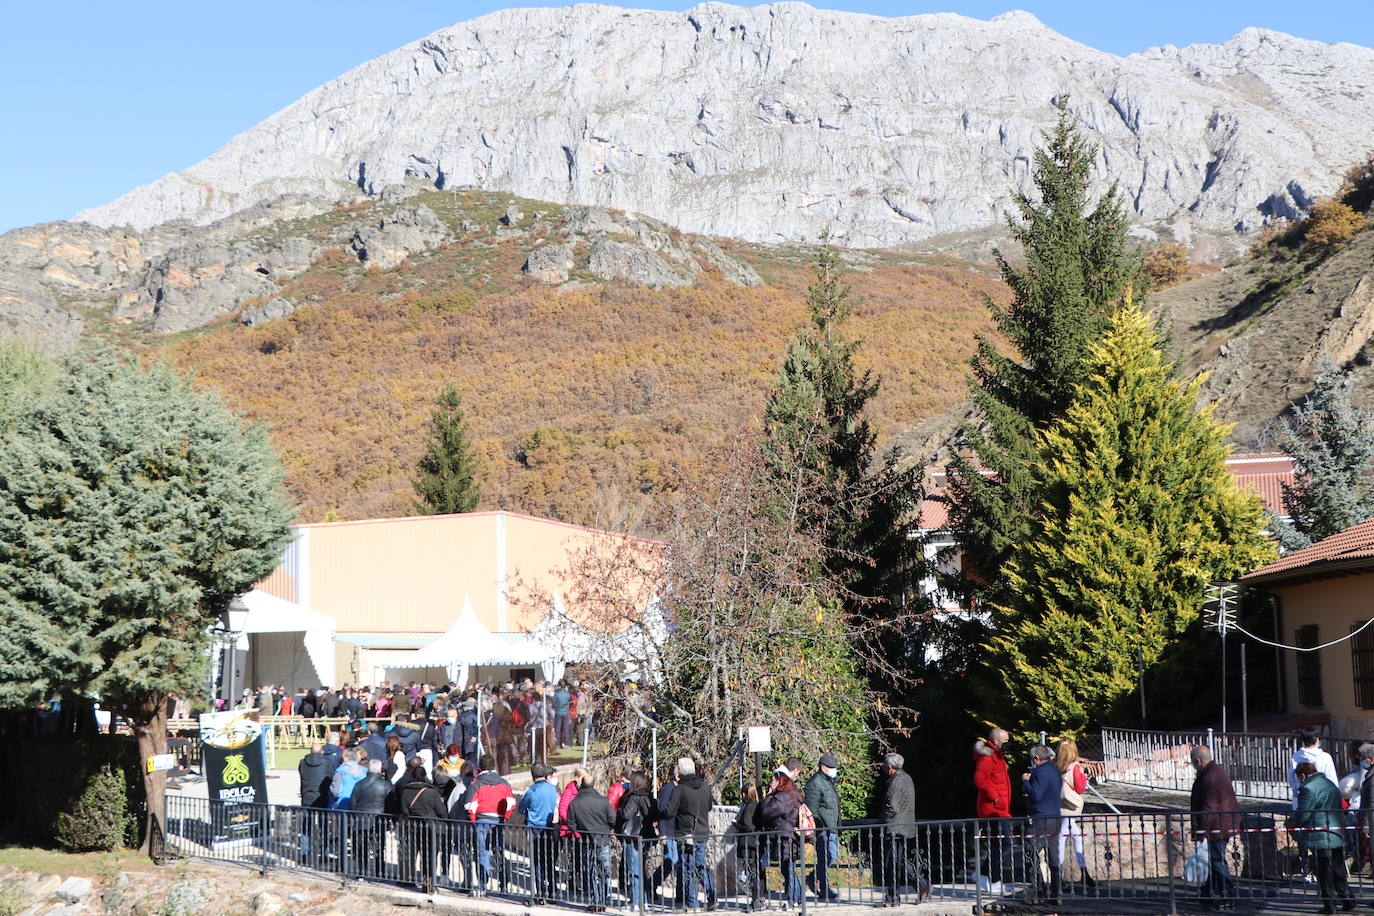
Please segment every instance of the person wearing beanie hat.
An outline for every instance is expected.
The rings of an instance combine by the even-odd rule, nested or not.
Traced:
[[[827,753],[820,756],[817,770],[807,781],[804,788],[804,801],[814,817],[816,825],[815,841],[817,852],[815,869],[806,877],[806,885],[821,901],[838,899],[840,895],[829,883],[829,870],[838,862],[838,830],[840,826],[840,809],[837,789],[838,763],[833,755]]]

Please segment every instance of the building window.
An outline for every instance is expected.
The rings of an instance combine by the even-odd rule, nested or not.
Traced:
[[[1355,635],[1351,641],[1352,664],[1356,706],[1366,709],[1374,709],[1374,626]],[[1365,620],[1352,625],[1352,632],[1364,626]]]
[[[1296,662],[1298,702],[1304,706],[1317,707],[1322,705],[1322,697],[1319,652],[1298,652]],[[1295,646],[1309,648],[1319,645],[1319,631],[1316,623],[1295,628]]]

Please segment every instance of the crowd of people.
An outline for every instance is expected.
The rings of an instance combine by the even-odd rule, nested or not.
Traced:
[[[528,862],[530,886],[536,903],[556,899],[584,901],[589,912],[603,912],[610,903],[613,861],[619,861],[618,886],[629,908],[648,902],[684,909],[714,911],[720,902],[707,854],[709,841],[726,825],[713,823],[714,793],[691,757],[679,758],[656,795],[649,774],[637,768],[601,782],[586,768],[574,767],[561,787],[555,770],[538,760],[530,768],[531,783],[518,798],[487,752],[473,766],[453,744],[431,768],[419,754],[410,752],[396,731],[416,732],[404,718],[394,728],[351,746],[317,742],[299,765],[303,816],[301,854],[307,864],[323,865],[323,856],[348,856],[361,876],[386,877],[385,852],[390,838],[398,849],[399,879],[429,888],[440,874],[477,896],[508,891],[513,869],[507,855],[514,845]],[[824,753],[803,782],[804,761],[794,756],[779,764],[764,787],[761,776],[746,784],[732,825],[738,874],[751,912],[766,906],[770,870],[776,865],[785,904],[801,904],[804,884],[818,900],[839,900],[831,873],[838,861],[841,820],[836,757]],[[901,755],[885,755],[881,824],[873,829],[873,862],[884,893],[877,907],[898,906],[905,888],[914,885],[917,901],[929,896],[916,847],[915,792]],[[347,830],[330,830],[327,809],[350,811]],[[802,843],[815,843],[809,872],[802,875]]]
[[[347,719],[349,726],[326,734],[300,762],[303,857],[348,854],[363,875],[384,876],[388,841],[398,850],[400,880],[432,885],[438,873],[475,894],[509,890],[512,852],[527,864],[528,891],[537,899],[582,900],[592,913],[611,906],[611,878],[629,908],[648,902],[680,908],[714,910],[719,905],[715,877],[707,859],[708,841],[730,830],[738,886],[751,912],[767,905],[769,877],[775,869],[784,905],[799,904],[808,891],[817,902],[840,899],[834,883],[841,831],[838,760],[822,753],[809,775],[795,756],[743,783],[733,823],[711,822],[715,794],[692,758],[679,759],[655,794],[652,774],[636,769],[599,780],[579,766],[560,777],[544,760],[569,742],[590,710],[588,693],[575,679],[554,684],[512,683],[467,691],[421,684],[287,693],[266,688],[244,702],[271,704],[274,714]],[[1031,747],[1017,787],[1026,816],[1013,817],[1013,781],[1006,730],[995,728],[972,748],[979,844],[975,880],[994,899],[1022,883],[1024,903],[1058,905],[1066,892],[1090,893],[1097,887],[1084,846],[1083,816],[1089,776],[1073,739]],[[1308,733],[1291,761],[1293,805],[1289,823],[1327,913],[1353,908],[1346,861],[1370,863],[1369,835],[1374,832],[1374,743],[1361,746],[1359,767],[1342,779],[1316,733]],[[922,900],[931,892],[919,848],[914,789],[900,754],[882,759],[877,823],[865,836],[880,908],[901,904],[904,892]],[[1234,906],[1237,889],[1227,859],[1228,841],[1243,829],[1230,776],[1204,745],[1190,752],[1195,771],[1190,833],[1202,862],[1198,903],[1214,910]],[[352,811],[347,831],[329,831],[320,811]],[[527,763],[532,783],[518,795],[504,777]],[[1066,881],[1065,856],[1071,850],[1078,864],[1072,881]]]
[[[414,754],[421,757],[428,771],[455,744],[462,758],[475,767],[479,744],[492,752],[495,771],[504,774],[590,738],[593,725],[593,697],[578,678],[571,678],[552,683],[528,680],[462,690],[450,685],[412,683],[401,685],[300,689],[294,695],[282,686],[245,690],[237,708],[258,709],[261,715],[301,717],[302,727],[310,731],[312,719],[345,719],[345,725],[336,732],[321,735],[321,744],[342,748],[372,742],[372,750],[379,750],[393,733],[400,743],[404,761]]]

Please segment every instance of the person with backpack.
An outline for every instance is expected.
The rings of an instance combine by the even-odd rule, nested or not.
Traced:
[[[696,908],[698,884],[704,885],[707,899],[705,909],[711,911],[719,907],[713,875],[707,866],[706,855],[710,826],[709,819],[713,801],[710,787],[706,785],[702,776],[696,772],[695,762],[689,756],[678,759],[677,770],[680,780],[663,815],[675,819],[679,860],[679,880],[685,885],[685,901],[688,908]]]
[[[804,790],[804,801],[815,821],[816,829],[815,838],[816,858],[815,869],[806,877],[806,885],[821,900],[837,900],[840,895],[830,884],[828,871],[838,863],[838,833],[840,826],[840,806],[837,788],[838,763],[834,756],[827,753],[819,758],[817,771],[807,780]]]
[[[780,767],[773,775],[768,792],[760,804],[759,817],[761,827],[768,835],[765,839],[767,855],[778,862],[783,882],[784,899],[787,903],[801,905],[803,890],[797,867],[799,855],[799,829],[801,809],[804,803],[802,793],[793,781],[785,767]]]
[[[643,852],[645,842],[655,839],[654,825],[657,815],[655,799],[650,791],[648,777],[643,771],[635,771],[629,775],[628,787],[616,807],[616,832],[623,844],[623,867],[625,878],[623,885],[631,908],[638,909],[642,901],[646,882],[643,866]]]

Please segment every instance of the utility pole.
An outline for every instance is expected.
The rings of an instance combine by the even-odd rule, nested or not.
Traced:
[[[1235,611],[1237,591],[1237,584],[1229,582],[1210,583],[1206,588],[1206,599],[1204,608],[1208,615],[1207,625],[1216,629],[1220,634],[1222,679],[1221,690],[1221,735],[1227,734],[1227,720],[1228,670],[1226,646],[1227,631],[1235,625]],[[1243,718],[1249,718],[1243,712]]]

